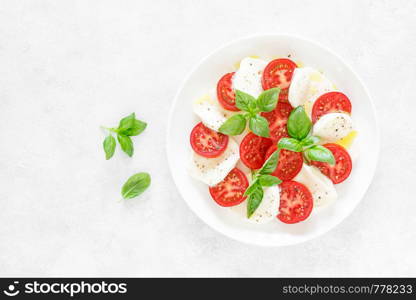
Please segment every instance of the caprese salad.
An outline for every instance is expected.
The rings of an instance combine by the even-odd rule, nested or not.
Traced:
[[[268,61],[255,57],[245,57],[239,64],[235,71],[220,76],[216,88],[206,95],[193,102],[193,110],[200,120],[190,132],[190,143],[193,151],[189,167],[190,175],[208,185],[209,192],[214,202],[223,207],[229,207],[249,221],[256,223],[264,223],[274,220],[289,224],[305,221],[316,207],[328,205],[338,199],[336,185],[346,180],[352,171],[352,162],[348,149],[357,133],[353,128],[351,115],[352,107],[349,98],[337,89],[333,83],[321,72],[311,67],[306,67],[287,58],[279,58]]]

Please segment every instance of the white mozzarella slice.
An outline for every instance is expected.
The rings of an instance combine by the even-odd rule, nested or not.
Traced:
[[[208,94],[193,102],[193,110],[196,115],[200,118],[203,124],[214,131],[218,131],[222,124],[227,120],[227,116],[217,102],[217,101],[213,100]]]
[[[264,188],[264,194],[263,199],[260,205],[256,210],[252,216],[247,220],[255,223],[267,223],[275,219],[278,213],[280,201],[280,191],[278,185],[270,187]]]
[[[237,143],[230,137],[228,143],[226,150],[219,157],[213,158],[206,158],[199,155],[194,152],[192,154],[192,158],[189,167],[189,171],[190,175],[199,180],[212,187],[222,181],[235,166],[239,160],[239,147]]]
[[[347,136],[353,129],[353,123],[351,118],[348,114],[344,113],[330,113],[324,115],[314,124],[313,129],[313,134],[320,137],[324,142],[333,142],[337,141],[342,138]]]
[[[360,155],[360,143],[355,141],[350,147],[346,148],[345,148],[349,154],[354,165],[355,161],[356,162]],[[360,138],[359,136],[358,138]],[[342,144],[341,146],[343,146]]]
[[[236,71],[233,77],[233,88],[237,90],[237,89],[249,94],[256,98],[260,95],[263,90],[261,80],[263,71],[267,64],[267,62],[256,58],[246,57],[241,61],[240,66],[238,71]]]
[[[238,206],[231,207],[232,212],[233,211],[250,223],[262,224],[267,223],[275,219],[278,213],[280,201],[280,191],[278,185],[264,188],[264,194],[263,199],[260,205],[251,217],[247,219],[247,204],[248,200],[246,200]]]
[[[333,84],[323,75],[318,71],[312,68],[309,67],[297,68],[294,71],[290,86],[288,95],[288,99],[290,103],[294,108],[300,105],[304,105],[307,113],[310,116],[313,104],[318,97],[323,94],[335,89]]]
[[[332,202],[337,199],[337,194],[334,185],[331,180],[319,171],[316,167],[303,164],[301,171],[298,174],[293,180],[301,183],[307,187],[311,193],[314,201],[314,206],[322,206]]]

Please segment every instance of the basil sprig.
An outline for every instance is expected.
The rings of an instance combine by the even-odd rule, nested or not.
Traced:
[[[128,116],[120,120],[118,128],[113,128],[101,127],[109,132],[103,143],[103,146],[105,154],[107,160],[111,158],[114,154],[116,146],[116,141],[112,134],[116,134],[117,138],[122,150],[130,157],[134,154],[134,147],[130,136],[136,136],[140,134],[144,131],[148,124],[140,120],[136,119],[134,112]]]
[[[256,210],[260,205],[263,199],[264,194],[263,187],[270,187],[281,183],[282,181],[278,178],[269,174],[274,172],[277,166],[280,151],[276,150],[267,160],[263,165],[262,168],[253,174],[253,181],[251,185],[247,188],[244,194],[246,196],[248,196],[247,209],[247,218],[250,218]]]
[[[330,150],[318,144],[320,141],[319,137],[311,135],[312,122],[307,115],[303,107],[304,106],[297,106],[291,113],[288,119],[287,127],[290,138],[281,138],[278,143],[278,149],[285,149],[296,152],[303,152],[303,155],[307,161],[316,161],[328,163],[332,165],[335,164],[335,158]]]
[[[269,125],[267,119],[261,116],[259,112],[269,112],[275,109],[280,91],[280,88],[272,88],[261,93],[257,99],[250,95],[237,89],[236,92],[236,106],[242,111],[246,113],[242,114],[237,114],[229,118],[219,129],[221,133],[232,136],[242,134],[246,127],[247,123],[251,131],[258,136],[266,137],[270,137]]]

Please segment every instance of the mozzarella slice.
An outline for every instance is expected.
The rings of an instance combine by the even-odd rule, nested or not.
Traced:
[[[263,199],[260,205],[256,210],[252,216],[247,220],[254,223],[267,223],[275,219],[278,213],[280,201],[280,193],[278,185],[270,187],[264,188],[264,194]]]
[[[249,94],[256,98],[260,95],[263,90],[261,80],[263,71],[267,64],[267,62],[260,59],[249,57],[245,57],[240,63],[239,69],[235,73],[233,77],[233,87],[236,91],[237,89]]]
[[[314,203],[314,206],[322,206],[332,202],[337,199],[337,194],[334,185],[331,180],[319,171],[316,167],[303,164],[301,171],[298,174],[293,180],[299,182],[303,184],[308,188],[312,195]]]
[[[333,142],[337,141],[342,138],[346,137],[353,129],[353,123],[351,118],[348,114],[344,113],[330,113],[324,115],[314,124],[313,129],[313,134],[320,137],[324,142]]]
[[[301,105],[305,106],[306,113],[310,116],[313,104],[317,98],[321,95],[330,91],[334,90],[334,85],[323,75],[318,71],[312,68],[308,67],[302,68],[296,68],[294,71],[289,90],[288,97],[289,103],[294,107]]]
[[[193,152],[191,161],[189,167],[189,171],[190,175],[199,180],[210,186],[214,186],[223,180],[227,175],[235,166],[239,159],[239,147],[237,143],[231,138],[229,138],[228,144],[226,149],[223,154],[218,157],[214,158],[206,158],[199,155]]]
[[[278,213],[280,201],[280,191],[278,185],[270,187],[264,188],[264,194],[263,199],[260,205],[256,210],[253,215],[249,218],[247,218],[247,204],[248,200],[246,200],[238,206],[231,207],[232,211],[236,212],[240,216],[250,223],[262,224],[267,223],[275,219]]]
[[[193,103],[193,110],[196,115],[200,118],[203,124],[214,131],[218,131],[222,124],[227,120],[227,116],[219,105],[218,102],[213,100],[208,94],[198,99]]]

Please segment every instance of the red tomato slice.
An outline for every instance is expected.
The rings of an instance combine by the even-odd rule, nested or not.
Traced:
[[[228,144],[228,136],[218,132],[214,131],[207,127],[200,121],[193,129],[190,136],[190,142],[193,149],[196,153],[202,156],[209,158],[217,157],[221,155],[225,150]]]
[[[290,104],[288,98],[288,94],[289,90],[288,88],[286,89],[281,89],[280,93],[279,94],[279,102],[284,103]]]
[[[262,137],[256,135],[252,133],[248,133],[241,142],[240,147],[240,158],[245,165],[249,168],[254,169],[258,169],[262,167],[265,161],[265,155],[268,149],[272,144],[272,140]]]
[[[235,98],[235,93],[232,87],[232,78],[235,73],[233,71],[232,73],[228,73],[226,74],[218,81],[217,86],[217,97],[219,101],[220,104],[226,109],[232,111],[238,111],[240,110],[236,107]]]
[[[279,101],[288,103],[288,91],[293,74],[294,70],[297,66],[294,62],[289,59],[283,58],[281,59],[276,59],[270,62],[266,67],[263,72],[262,79],[262,85],[264,90],[266,90],[274,87],[278,87],[282,90],[279,95]]]
[[[271,175],[275,176],[284,181],[290,180],[294,178],[300,171],[302,167],[303,161],[303,155],[299,152],[294,152],[283,148],[280,152],[278,163],[275,171]],[[265,156],[266,160],[270,157],[272,153],[276,151],[277,147],[276,145],[272,145],[268,150]]]
[[[279,213],[277,216],[278,219],[283,222],[289,224],[297,223],[303,221],[308,218],[311,213],[313,206],[313,200],[312,195],[306,186],[298,182],[294,181],[284,181],[280,186],[280,200]]]
[[[329,113],[336,112],[342,112],[351,113],[352,108],[351,103],[349,99],[345,94],[338,92],[330,92],[322,95],[316,100],[313,106],[312,111],[312,122],[314,123],[322,116]]]
[[[293,73],[294,69],[298,66],[294,62],[289,59],[283,58],[281,59],[276,59],[270,62],[265,68],[263,72],[262,79],[262,85],[264,90],[266,90],[274,87],[278,87],[282,89],[286,89],[289,88]]]
[[[243,172],[237,168],[234,168],[226,177],[226,178],[215,186],[208,189],[210,193],[215,202],[222,206],[226,207],[238,205],[246,199],[243,195],[249,184],[248,180]]]
[[[269,123],[270,137],[274,142],[278,142],[282,137],[289,137],[287,130],[287,123],[291,110],[292,112],[292,107],[290,104],[281,102],[279,101],[274,111],[268,112],[262,112],[261,115],[267,119]]]
[[[347,179],[351,172],[352,168],[352,162],[349,153],[341,146],[337,144],[325,144],[323,146],[330,150],[333,154],[335,158],[335,165],[331,165],[327,163],[321,162],[312,161],[311,164],[319,168],[321,172],[331,179],[334,184],[340,183]]]

